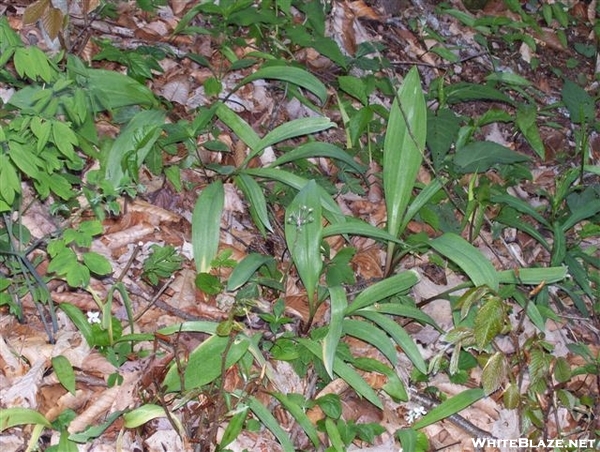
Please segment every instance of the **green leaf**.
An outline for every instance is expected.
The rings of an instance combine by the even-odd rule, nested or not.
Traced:
[[[214,335],[207,339],[194,350],[190,355],[184,374],[184,378],[185,390],[199,388],[215,380],[220,376],[225,352],[231,339],[227,336],[222,336]],[[227,370],[240,359],[247,351],[250,341],[246,336],[240,335],[230,344],[224,367]],[[166,388],[166,392],[174,392],[182,390],[180,387],[180,371],[175,364],[168,371],[163,384]]]
[[[110,274],[112,271],[112,267],[109,261],[103,256],[95,252],[87,252],[82,254],[83,261],[92,273],[102,276]]]
[[[488,141],[471,142],[457,150],[454,158],[454,162],[461,173],[485,172],[495,165],[510,164],[531,160],[526,156],[518,153],[506,147],[494,142]]]
[[[98,425],[88,426],[84,431],[76,433],[69,434],[69,440],[78,443],[82,444],[87,443],[103,434],[116,420],[122,416],[123,411],[116,411],[111,413],[107,416],[105,421]]]
[[[366,310],[361,310],[355,313],[356,315],[360,315],[376,324],[389,334],[392,338],[401,348],[418,370],[424,374],[427,374],[427,366],[417,346],[409,334],[397,323],[389,317],[378,313]]]
[[[305,412],[304,407],[299,405],[289,394],[273,393],[271,394],[282,404],[283,408],[291,414],[296,421],[302,428],[316,448],[318,449],[320,442],[317,430]]]
[[[223,286],[218,277],[209,273],[201,272],[196,275],[195,281],[195,286],[203,292],[208,295],[217,295],[223,290]]]
[[[253,396],[249,396],[247,402],[248,406],[265,427],[273,433],[281,445],[284,452],[295,452],[295,448],[288,434],[280,425],[278,420],[273,415],[270,410]]]
[[[498,275],[492,264],[485,257],[480,251],[460,236],[452,233],[447,233],[429,242],[432,248],[447,258],[455,262],[467,275],[472,281],[475,286],[488,285],[492,290],[497,291],[499,287]]]
[[[417,69],[413,67],[405,78],[392,105],[384,143],[383,170],[383,182],[387,212],[387,229],[390,234],[397,237],[400,232],[403,216],[410,200],[413,187],[422,161],[426,138],[427,110],[419,76]],[[388,264],[391,259],[393,250],[393,241],[388,248]]]
[[[397,358],[396,349],[389,337],[382,329],[369,322],[363,320],[347,319],[347,318],[343,320],[343,333],[347,335],[355,337],[368,343],[376,347],[394,366],[397,362]]]
[[[272,168],[256,168],[254,169],[245,169],[244,172],[249,175],[278,181],[298,190],[300,190],[308,183],[307,179],[298,176],[293,173],[278,169]],[[325,190],[320,186],[318,186],[318,193],[322,206],[325,210],[323,213],[330,223],[346,222],[346,217],[343,215],[339,206]]]
[[[334,361],[333,369],[335,373],[358,393],[378,408],[383,409],[382,403],[376,393],[358,373],[342,361],[340,358],[336,357]],[[322,350],[317,343],[309,339],[298,339],[299,343],[307,348],[309,351],[322,360]]]
[[[497,297],[490,297],[480,308],[475,318],[474,329],[474,333],[477,345],[481,350],[488,346],[494,337],[501,332],[505,319],[505,308],[502,300]]]
[[[87,318],[80,309],[73,305],[68,303],[61,303],[59,306],[67,315],[85,339],[88,344],[91,347],[95,346],[94,337],[91,326]]]
[[[567,79],[565,82],[561,91],[562,100],[569,111],[570,117],[573,122],[577,124],[581,124],[585,122],[591,123],[595,118],[597,110],[593,99],[585,90],[575,83]]]
[[[342,440],[340,432],[335,422],[329,417],[325,417],[325,428],[328,440],[331,445],[334,451],[339,452],[344,452],[346,449],[344,442]]]
[[[159,110],[150,110],[148,111],[140,111],[134,115],[113,143],[106,158],[105,173],[106,177],[111,183],[113,188],[121,187],[120,186],[126,173],[124,171],[124,158],[133,152],[138,166],[138,172],[141,165],[159,137],[165,120],[165,113]],[[137,171],[133,174],[129,175],[137,179]]]
[[[257,182],[246,174],[242,173],[234,177],[235,184],[242,191],[249,204],[250,213],[254,222],[259,229],[262,235],[266,236],[265,229],[273,233],[273,228],[270,222],[267,210],[266,200],[262,190]]]
[[[514,103],[511,98],[491,86],[465,82],[452,85],[445,87],[445,92],[447,96],[447,102],[451,104],[468,101],[477,100],[491,100],[504,102],[511,105]]]
[[[338,76],[338,83],[341,90],[352,96],[361,102],[364,106],[368,106],[368,99],[367,86],[366,81],[362,79],[354,76]]]
[[[220,103],[217,108],[216,113],[220,120],[224,122],[238,137],[241,140],[255,153],[261,150],[259,146],[260,138],[248,123],[246,122],[232,110],[224,104]]]
[[[125,428],[133,429],[141,426],[154,419],[166,417],[165,407],[153,404],[145,404],[123,415],[124,424]],[[177,416],[171,414],[170,419],[174,421],[177,427],[178,433],[182,434],[184,431],[183,427]]]
[[[194,209],[192,220],[192,244],[197,273],[206,273],[210,271],[211,267],[210,263],[216,256],[218,251],[221,219],[224,203],[224,188],[221,181],[216,181],[204,188],[199,196]]]
[[[257,146],[257,150],[262,150],[277,143],[293,138],[313,134],[336,126],[336,124],[326,117],[308,117],[306,118],[301,118],[286,122],[282,124],[270,132],[260,140]],[[255,156],[251,153],[247,160]]]
[[[363,167],[353,159],[349,153],[332,144],[324,142],[308,142],[284,154],[271,163],[270,167],[276,167],[297,160],[319,157],[325,157],[338,160],[346,164],[358,172],[363,173]]]
[[[344,289],[341,286],[329,287],[330,299],[330,321],[328,327],[328,331],[323,341],[323,360],[325,368],[331,379],[334,379],[333,370],[333,365],[337,350],[342,334],[344,315],[348,303]]]
[[[346,217],[346,221],[344,222],[327,225],[323,230],[323,237],[327,237],[337,235],[343,235],[347,234],[363,236],[386,241],[390,241],[402,244],[405,243],[390,234],[386,231],[376,227],[362,220],[351,217]]]
[[[413,270],[408,270],[378,282],[370,286],[358,295],[346,310],[345,316],[350,316],[358,310],[374,304],[382,300],[398,293],[405,292],[413,286],[419,281],[419,276],[417,272]]]
[[[536,153],[541,159],[545,160],[545,147],[541,138],[537,124],[537,109],[535,105],[521,105],[517,110],[517,114],[515,123]]]
[[[104,107],[108,109],[114,109],[134,105],[138,105],[146,107],[154,107],[158,106],[158,102],[152,91],[144,85],[125,75],[115,71],[100,69],[92,69],[86,68],[85,76],[88,90],[91,97],[99,100]],[[76,57],[69,55],[69,64],[71,59],[76,59]],[[93,108],[94,112],[100,111],[100,108]],[[151,110],[155,113],[162,113],[158,110]]]
[[[507,366],[505,355],[500,352],[495,352],[488,360],[483,370],[481,379],[483,388],[486,395],[490,395],[500,388],[506,378]]]
[[[311,92],[324,104],[327,98],[327,88],[320,80],[305,70],[300,68],[288,66],[267,66],[260,69],[240,82],[240,86],[260,79],[275,79],[292,83],[306,89]]]
[[[357,315],[366,310],[386,314],[410,318],[414,319],[421,323],[430,325],[439,331],[441,331],[435,320],[420,309],[412,306],[394,302],[392,303],[379,303],[364,308],[356,312]]]
[[[285,223],[285,238],[293,261],[307,292],[311,316],[316,308],[314,300],[316,289],[323,264],[320,249],[322,237],[322,212],[318,187],[315,181],[311,179],[297,195],[286,210]]]
[[[14,407],[16,408],[9,408],[0,410],[0,432],[12,427],[20,425],[28,425],[33,424],[42,425],[50,428],[51,426],[50,422],[40,413],[31,409]]]
[[[245,422],[248,415],[249,408],[246,406],[239,408],[229,421],[219,444],[219,449],[216,450],[221,450],[234,441],[242,430]]]
[[[226,287],[228,291],[234,291],[241,287],[244,284],[249,281],[253,274],[262,266],[274,261],[273,257],[269,256],[265,256],[257,253],[252,253],[248,255],[235,267],[230,276]]]
[[[439,421],[447,418],[452,415],[457,413],[486,396],[484,390],[476,387],[475,389],[468,389],[457,395],[448,399],[433,409],[427,414],[416,422],[413,426],[414,429],[420,429]]]
[[[70,362],[65,356],[59,355],[60,356],[53,357],[51,361],[54,371],[56,374],[59,381],[63,386],[66,389],[73,395],[75,395],[76,387],[75,375],[74,370]]]
[[[3,154],[0,154],[0,198],[4,200],[8,206],[12,206],[16,196],[21,191],[19,177],[14,167],[9,160],[7,155]]]

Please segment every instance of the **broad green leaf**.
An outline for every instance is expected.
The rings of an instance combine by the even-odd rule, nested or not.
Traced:
[[[317,184],[313,179],[306,184],[286,209],[285,224],[285,237],[288,248],[299,275],[307,291],[309,306],[312,315],[316,307],[314,299],[316,289],[323,265],[320,249],[322,237],[322,211]]]
[[[456,140],[461,121],[459,117],[454,112],[448,108],[441,108],[436,112],[429,111],[427,125],[427,145],[431,151],[433,162],[435,168],[440,168],[443,160],[449,151],[452,145]]]
[[[318,450],[320,443],[317,430],[305,412],[305,408],[296,403],[289,395],[276,392],[272,394],[282,405],[285,410],[289,412],[302,428],[313,444]]]
[[[326,237],[337,235],[342,235],[346,234],[363,236],[386,241],[391,241],[402,244],[405,243],[382,229],[376,227],[362,220],[351,217],[346,217],[346,221],[342,223],[338,223],[327,225],[323,230],[323,236]]]
[[[247,403],[249,407],[259,420],[263,423],[265,427],[273,433],[281,445],[284,452],[295,452],[295,448],[287,432],[283,430],[278,420],[273,415],[270,410],[253,396],[247,398]]]
[[[114,109],[134,105],[138,105],[146,107],[154,107],[158,106],[158,102],[152,91],[144,85],[125,75],[115,71],[100,69],[90,69],[86,68],[85,74],[81,74],[86,78],[86,83],[90,96],[97,99],[101,102],[103,108]],[[92,105],[93,110],[97,113],[100,109]],[[162,113],[158,110],[152,110],[156,113]],[[69,60],[77,57],[69,56]]]
[[[165,411],[167,408],[163,406],[152,404],[145,404],[123,415],[124,424],[125,428],[133,429],[141,426],[155,419],[166,417],[167,415]],[[174,422],[176,426],[178,434],[183,435],[184,431],[183,425],[177,416],[171,413],[168,420]]]
[[[473,389],[468,389],[457,395],[448,399],[430,411],[430,412],[413,424],[413,429],[420,429],[437,422],[457,413],[486,396],[482,388],[475,388]]]
[[[106,158],[105,169],[106,178],[111,182],[114,188],[119,187],[125,174],[123,170],[124,157],[134,151],[136,152],[137,165],[141,165],[159,137],[165,120],[165,113],[159,110],[150,110],[146,111],[141,111],[134,115],[127,125],[122,130],[120,134],[113,143]],[[130,176],[137,177],[137,173]]]
[[[330,298],[330,321],[328,327],[328,331],[323,341],[323,360],[325,368],[331,378],[334,379],[333,370],[333,363],[337,352],[337,348],[342,335],[343,322],[344,318],[344,313],[348,305],[348,303],[344,289],[340,286],[329,288]]]
[[[562,99],[569,112],[572,121],[577,124],[581,124],[585,122],[592,122],[597,114],[597,106],[596,106],[593,98],[581,87],[572,81],[567,79],[564,84],[561,93]]]
[[[516,197],[512,196],[507,193],[496,193],[491,195],[491,202],[499,204],[505,204],[509,206],[522,213],[529,215],[541,224],[549,227],[549,222],[536,210],[528,203]]]
[[[15,407],[0,410],[0,432],[12,427],[20,425],[38,424],[47,427],[51,427],[50,422],[40,413],[34,410],[26,408]]]
[[[413,187],[422,161],[426,138],[427,126],[427,110],[419,76],[417,69],[413,67],[406,76],[395,98],[391,108],[384,144],[383,159],[383,182],[387,213],[387,231],[394,236],[398,236],[401,232],[400,227],[402,223],[403,217],[410,200]],[[388,268],[391,262],[394,245],[391,241],[388,247]]]
[[[270,167],[276,167],[297,160],[318,157],[325,157],[338,160],[346,164],[351,167],[359,173],[363,173],[363,167],[353,159],[349,153],[332,144],[324,142],[309,142],[298,147],[291,151],[287,152],[270,164]]]
[[[452,233],[446,233],[430,242],[433,249],[447,258],[455,262],[467,275],[472,281],[475,286],[488,285],[492,290],[497,291],[499,287],[498,275],[495,269],[488,259],[476,248],[460,236]]]
[[[246,174],[242,173],[234,177],[235,184],[243,193],[249,204],[249,210],[254,222],[259,229],[262,235],[266,237],[266,229],[273,233],[273,228],[270,222],[267,210],[266,200],[262,190],[258,183],[252,178]]]
[[[89,426],[81,432],[73,433],[69,435],[69,440],[77,443],[82,444],[87,443],[96,438],[100,436],[119,418],[123,415],[123,411],[114,411],[107,416],[105,421],[98,425],[93,425]]]
[[[392,338],[401,348],[418,370],[424,374],[427,374],[427,366],[417,346],[411,337],[401,326],[388,316],[363,309],[355,313],[356,315],[360,315],[376,324],[389,334]]]
[[[109,261],[103,256],[95,252],[87,252],[82,254],[83,261],[92,273],[102,276],[110,274],[112,271],[112,267]]]
[[[381,388],[397,401],[408,401],[409,399],[408,394],[404,385],[398,376],[397,371],[394,369],[374,358],[364,358],[360,357],[355,359],[353,363],[355,367],[361,370],[369,372],[378,372],[388,377],[388,382]]]
[[[537,124],[538,111],[535,105],[527,105],[523,104],[517,110],[517,114],[515,123],[527,140],[538,156],[543,160],[545,159],[545,147],[542,138],[541,138]]]
[[[8,206],[12,205],[17,194],[20,193],[20,184],[19,177],[13,165],[5,154],[0,154],[0,197],[5,201]]]
[[[307,179],[298,176],[293,173],[278,169],[272,168],[256,168],[254,169],[245,169],[243,173],[253,176],[278,181],[298,190],[300,190],[308,183]],[[322,206],[324,210],[323,214],[329,222],[333,224],[346,221],[346,217],[342,213],[340,207],[322,187],[318,185],[318,193]]]
[[[401,231],[403,231],[416,214],[420,211],[422,207],[428,203],[433,197],[442,187],[442,183],[437,177],[423,189],[419,193],[408,207],[400,228]]]
[[[199,196],[194,209],[192,220],[192,244],[197,273],[208,273],[211,268],[211,262],[216,256],[218,251],[220,231],[221,219],[224,203],[224,188],[221,181],[216,181],[204,188]]]
[[[59,381],[63,386],[66,389],[73,395],[75,395],[76,387],[75,375],[73,367],[67,358],[63,355],[59,355],[52,358],[51,363]]]
[[[274,261],[273,257],[263,255],[256,253],[251,253],[244,258],[233,270],[229,278],[227,285],[227,291],[232,291],[236,290],[248,281],[252,276],[261,266],[273,261]]]
[[[334,360],[334,364],[333,369],[335,373],[358,393],[378,408],[383,409],[383,405],[376,393],[358,373],[340,359],[337,356]],[[322,360],[322,350],[317,343],[309,339],[299,339],[299,343],[306,347],[309,351]]]
[[[311,92],[319,99],[322,104],[327,100],[327,87],[317,78],[304,69],[288,66],[267,66],[260,69],[240,82],[240,86],[260,79],[275,79],[292,83],[306,89]]]
[[[331,444],[331,448],[336,452],[344,452],[346,449],[345,445],[341,437],[340,432],[334,420],[329,417],[325,417],[325,429],[329,443]]]
[[[339,76],[338,79],[339,88],[343,91],[359,100],[365,107],[368,103],[368,98],[367,85],[366,81],[360,78],[353,76]]]
[[[355,312],[359,316],[361,311],[369,311],[415,319],[416,320],[421,323],[430,325],[439,331],[440,329],[435,320],[420,309],[412,306],[399,303],[379,303],[372,305]]]
[[[306,118],[301,118],[286,122],[271,131],[258,142],[257,149],[262,150],[269,146],[276,144],[291,138],[313,134],[336,126],[336,124],[326,117],[310,117]]]
[[[588,203],[573,210],[566,220],[562,225],[561,231],[566,232],[574,226],[580,222],[593,216],[600,212],[600,200],[596,199]]]
[[[468,101],[477,100],[491,100],[504,102],[511,105],[514,103],[511,98],[507,96],[498,90],[488,85],[483,85],[471,83],[459,83],[444,88],[447,98],[447,103],[452,104]]]
[[[258,152],[263,149],[259,148],[260,138],[248,123],[243,120],[240,116],[224,104],[221,103],[217,108],[216,113],[220,120],[224,122],[238,137],[241,140],[250,148],[252,152]]]
[[[419,276],[417,272],[413,270],[408,270],[378,282],[364,290],[356,297],[346,310],[345,316],[350,316],[358,310],[374,304],[390,296],[407,291],[419,281]]]
[[[380,328],[367,321],[362,320],[348,319],[347,318],[343,320],[343,333],[347,335],[352,336],[371,344],[375,347],[394,365],[397,363],[397,353],[394,345],[389,336]]]
[[[221,439],[218,450],[222,450],[228,445],[235,440],[244,427],[244,424],[248,415],[249,408],[246,406],[244,406],[235,413],[229,421]]]
[[[396,431],[395,434],[398,438],[400,442],[403,452],[415,452],[417,449],[417,432],[413,429],[407,428],[403,428]]]
[[[531,160],[527,156],[523,155],[497,143],[489,141],[479,141],[470,143],[457,149],[454,159],[454,162],[460,172],[464,173],[481,172],[485,172],[495,165],[510,164]]]
[[[190,354],[184,373],[184,382],[186,390],[198,388],[212,382],[220,376],[223,363],[223,359],[225,359],[225,364],[224,368],[227,369],[237,362],[247,351],[250,342],[248,338],[242,335],[237,336],[229,346],[230,337],[214,335],[207,339],[194,350]],[[179,370],[175,364],[168,371],[163,384],[167,392],[181,391]],[[223,356],[226,350],[228,350],[227,357]]]
[[[73,305],[68,303],[61,303],[59,306],[67,315],[74,324],[79,331],[83,336],[88,344],[93,347],[94,345],[94,337],[91,326],[87,318],[80,309]]]

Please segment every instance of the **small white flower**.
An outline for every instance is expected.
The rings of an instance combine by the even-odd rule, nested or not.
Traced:
[[[88,322],[91,324],[97,323],[101,323],[100,316],[100,312],[96,311],[88,311],[87,314]]]
[[[405,420],[410,424],[411,424],[418,419],[427,414],[427,412],[424,407],[419,406],[412,409],[410,410],[405,417]]]

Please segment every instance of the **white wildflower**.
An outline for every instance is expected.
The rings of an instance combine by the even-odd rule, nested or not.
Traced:
[[[98,311],[88,311],[87,314],[88,321],[90,324],[99,323],[97,324],[101,323],[100,316],[100,312]]]

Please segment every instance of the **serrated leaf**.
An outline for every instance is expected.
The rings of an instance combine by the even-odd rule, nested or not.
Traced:
[[[506,389],[503,395],[503,399],[504,405],[507,409],[517,409],[520,404],[520,393],[518,387],[515,383],[510,383]]]
[[[57,38],[59,34],[63,27],[63,19],[64,17],[62,12],[59,8],[50,7],[47,11],[42,17],[42,22],[43,26],[47,32],[49,37],[53,40]]]
[[[507,363],[504,354],[500,352],[497,352],[489,358],[482,372],[482,385],[486,395],[490,395],[491,394],[500,388],[506,377],[507,369]]]
[[[485,348],[490,343],[493,338],[501,332],[505,319],[505,310],[503,302],[499,297],[491,297],[481,306],[475,318],[474,331],[477,346],[481,349]]]
[[[555,362],[554,369],[554,376],[557,382],[564,383],[570,380],[572,375],[571,368],[569,362],[563,357],[558,357]]]
[[[44,13],[51,5],[51,0],[37,0],[37,1],[29,5],[25,10],[23,14],[23,25],[32,24],[40,20]]]
[[[211,262],[216,256],[218,251],[220,231],[221,217],[224,205],[224,187],[222,181],[216,181],[204,188],[199,196],[194,209],[192,220],[192,242],[196,271],[200,273],[206,273],[210,271],[211,267]]]

